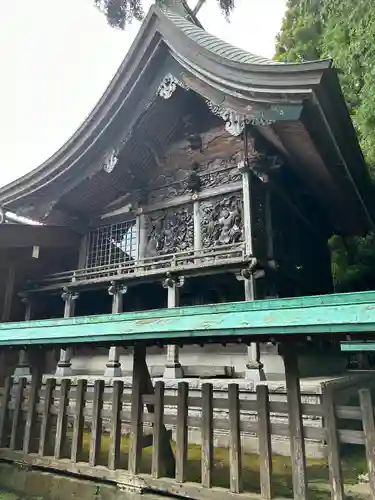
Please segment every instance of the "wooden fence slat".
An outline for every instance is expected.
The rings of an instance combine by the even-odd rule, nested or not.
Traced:
[[[59,406],[57,416],[55,441],[54,454],[54,459],[60,459],[62,454],[62,450],[67,436],[67,414],[66,409],[68,405],[68,397],[70,385],[70,379],[61,379],[60,391]]]
[[[9,411],[8,409],[10,398],[11,387],[12,381],[11,377],[6,377],[4,387],[2,395],[2,402],[0,412],[0,447],[5,447],[6,443],[6,430],[8,421]]]
[[[272,456],[271,433],[270,411],[269,396],[269,390],[267,385],[257,385],[256,391],[257,395],[258,411],[258,434],[260,466],[260,479],[261,497],[266,500],[270,500],[272,497]]]
[[[228,391],[229,415],[229,423],[230,427],[229,432],[229,436],[230,444],[229,449],[230,471],[230,491],[233,493],[240,493],[242,490],[242,457],[241,446],[240,423],[240,412],[239,389],[238,384],[228,384]]]
[[[133,364],[132,398],[129,446],[129,457],[128,470],[130,474],[136,475],[139,471],[142,455],[142,437],[143,433],[142,422],[143,407],[142,398],[142,392],[144,381],[145,347],[138,345],[134,347]]]
[[[29,397],[25,429],[23,445],[23,452],[26,454],[30,453],[30,449],[35,428],[36,419],[37,415],[36,412],[36,408],[38,400],[38,393],[42,380],[41,373],[39,367],[33,366],[33,371],[29,393]]]
[[[178,382],[178,393],[177,416],[176,439],[176,472],[175,476],[177,482],[182,483],[186,480],[187,468],[188,446],[188,402],[189,386],[187,382]]]
[[[340,457],[340,444],[337,426],[337,421],[334,400],[334,394],[333,390],[329,385],[325,385],[322,394],[322,400],[324,415],[324,427],[326,432],[327,450],[327,454],[329,470],[329,478],[331,490],[332,500],[344,500],[344,488]]]
[[[97,465],[99,457],[101,446],[102,417],[103,396],[104,386],[104,380],[95,380],[94,385],[94,396],[92,408],[91,436],[90,444],[89,457],[89,464],[93,467]]]
[[[15,404],[13,412],[13,418],[11,431],[10,442],[10,447],[9,445],[10,450],[15,450],[17,445],[17,439],[20,433],[20,427],[22,414],[21,407],[22,407],[23,395],[27,380],[25,377],[21,377],[18,381],[16,388],[15,400]]]
[[[291,453],[293,490],[294,500],[307,500],[306,456],[305,451],[304,433],[302,415],[298,360],[295,352],[291,349],[285,346],[284,360],[285,368],[287,395],[290,442]]]
[[[111,411],[111,424],[110,433],[109,448],[108,465],[110,470],[116,470],[119,466],[120,455],[121,435],[121,421],[122,401],[122,397],[124,386],[123,381],[115,380],[113,386],[112,400]]]
[[[364,434],[366,453],[368,468],[370,490],[372,498],[375,498],[375,434],[374,411],[370,389],[361,389],[359,392],[360,405],[362,413],[362,422]]]
[[[47,440],[50,429],[51,415],[50,411],[52,402],[52,396],[54,388],[55,388],[56,380],[52,378],[46,380],[44,395],[44,400],[42,414],[41,426],[40,431],[39,448],[38,452],[39,456],[45,456]]]
[[[158,478],[161,476],[162,450],[162,442],[164,434],[163,429],[164,401],[164,397],[165,387],[163,381],[158,381],[155,385],[154,412],[153,437],[152,462],[151,473],[153,477]]]
[[[211,488],[212,484],[213,458],[213,409],[212,405],[213,395],[213,387],[211,383],[204,383],[202,386],[202,456],[201,464],[202,470],[202,486],[206,488]]]
[[[85,394],[87,387],[87,380],[83,379],[79,379],[77,386],[77,390],[75,392],[75,410],[73,418],[73,431],[71,451],[71,460],[74,464],[78,461],[80,456],[82,452],[83,434],[84,430],[84,414]]]

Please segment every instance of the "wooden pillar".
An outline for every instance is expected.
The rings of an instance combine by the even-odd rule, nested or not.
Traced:
[[[19,352],[19,356],[17,365],[14,372],[14,376],[19,377],[31,376],[31,370],[30,361],[27,349],[21,349]],[[32,318],[33,307],[32,300],[27,296],[22,297],[22,301],[25,305],[25,321],[30,321]]]
[[[10,321],[11,313],[12,301],[14,293],[15,280],[15,276],[16,272],[14,265],[10,265],[8,271],[7,278],[5,286],[5,293],[2,312],[1,321],[4,322]]]
[[[71,365],[71,360],[73,355],[73,351],[71,347],[69,347],[60,350],[60,357],[58,363],[57,362],[56,376],[69,376],[72,374]],[[79,295],[78,293],[70,291],[65,287],[61,296],[65,304],[64,309],[64,318],[69,318],[74,317],[75,307],[75,301],[78,299]]]
[[[202,248],[202,240],[201,223],[200,204],[199,200],[195,199],[193,205],[193,209],[194,231],[194,250],[197,252],[201,250]],[[198,196],[196,194],[192,196],[194,197]]]
[[[167,345],[167,354],[166,365],[164,373],[164,378],[183,378],[183,372],[179,360],[179,347],[175,345]],[[180,293],[180,289],[184,284],[184,277],[181,276],[177,277],[172,277],[169,273],[163,283],[163,287],[167,289],[168,297],[168,308],[174,308],[179,306]]]
[[[104,376],[109,377],[121,377],[122,373],[121,364],[119,360],[120,354],[120,347],[115,346],[111,346],[109,350],[109,355],[105,370]],[[123,297],[126,292],[127,294],[127,287],[120,283],[112,282],[107,292],[112,296],[112,314],[118,314],[123,312]]]
[[[302,413],[298,359],[293,347],[284,345],[283,350],[285,368],[287,397],[289,428],[292,468],[292,472],[293,492],[295,500],[307,500],[306,457]]]
[[[137,230],[138,240],[138,261],[142,261],[145,257],[147,242],[147,230],[146,217],[143,213],[142,208],[139,209],[140,213],[136,217]]]
[[[239,169],[242,174],[243,190],[243,210],[245,251],[246,255],[254,257],[254,252],[253,239],[254,241],[252,218],[252,178],[253,174],[250,167],[248,155],[248,136],[245,129],[244,148],[245,158]],[[260,380],[260,370],[262,366],[260,362],[260,349],[258,343],[252,343],[248,348],[245,374],[245,378],[256,380]],[[244,284],[244,289],[245,301],[252,301],[256,299],[256,292],[255,279],[251,270],[245,270],[241,273]]]

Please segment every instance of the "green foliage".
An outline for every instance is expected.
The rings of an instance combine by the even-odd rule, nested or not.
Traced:
[[[320,58],[332,58],[338,70],[343,91],[366,159],[374,177],[375,152],[375,0],[300,0],[288,0],[287,9],[280,32],[277,38],[276,59],[285,62],[312,60]],[[350,238],[345,241],[338,236],[331,239],[332,267],[337,291],[350,291],[375,289],[375,236],[371,234],[364,238]]]
[[[142,20],[144,13],[142,0],[93,0],[95,5],[100,11],[104,13],[110,26],[122,29],[124,29],[126,25],[131,23],[134,19],[138,20]],[[235,5],[235,0],[215,0],[219,5],[224,15],[229,16]],[[186,5],[186,0],[155,0],[155,2],[169,6],[179,2]]]

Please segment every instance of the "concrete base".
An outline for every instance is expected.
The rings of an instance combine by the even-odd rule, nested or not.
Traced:
[[[14,373],[14,377],[27,377],[31,376],[31,371],[30,366],[17,366],[15,369]]]
[[[163,377],[166,379],[180,379],[184,377],[183,371],[181,365],[176,365],[174,366],[166,366],[165,368]]]
[[[105,377],[122,377],[123,375],[122,368],[121,370],[121,365],[119,366],[106,366],[104,374]]]
[[[71,366],[60,366],[58,365],[56,369],[55,376],[58,377],[70,377],[73,375],[73,371]]]

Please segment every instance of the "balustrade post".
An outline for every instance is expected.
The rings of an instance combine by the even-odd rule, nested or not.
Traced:
[[[56,372],[56,376],[68,376],[72,375],[71,362],[73,355],[73,349],[70,347],[68,347],[60,350],[60,356],[59,360],[57,364]],[[64,309],[64,318],[69,318],[74,317],[76,300],[78,299],[79,295],[78,293],[70,291],[65,287],[61,296],[65,304]]]
[[[244,137],[244,159],[238,168],[242,175],[243,191],[243,208],[245,253],[249,257],[253,257],[254,261],[249,268],[242,271],[239,279],[243,279],[244,289],[245,301],[251,301],[256,300],[256,282],[254,274],[255,269],[251,269],[256,263],[253,244],[254,240],[252,217],[252,178],[253,174],[251,168],[251,162],[254,156],[256,158],[258,155],[254,147],[254,142],[249,143],[248,131],[245,128]],[[259,343],[253,343],[248,347],[245,374],[245,378],[255,380],[260,380],[261,376],[260,370],[264,367],[260,361],[260,348]]]
[[[175,345],[167,345],[167,353],[166,364],[164,374],[164,378],[183,378],[183,371],[179,359],[179,347]],[[174,308],[179,306],[180,293],[180,289],[184,284],[185,280],[183,276],[173,277],[168,273],[166,278],[163,282],[163,287],[167,289],[168,295],[168,308]]]
[[[14,374],[15,377],[24,377],[31,376],[31,367],[28,353],[26,349],[21,349],[19,352],[18,362],[15,369]],[[24,296],[21,300],[24,305],[25,303],[25,321],[30,321],[32,317],[32,302],[29,296]]]
[[[112,281],[108,289],[109,296],[112,296],[112,314],[117,314],[123,312],[123,297],[127,292],[127,287],[121,284]],[[120,347],[115,346],[111,346],[109,350],[109,354],[108,359],[105,370],[104,376],[109,377],[121,377],[122,373],[121,364],[119,360],[120,354]]]

